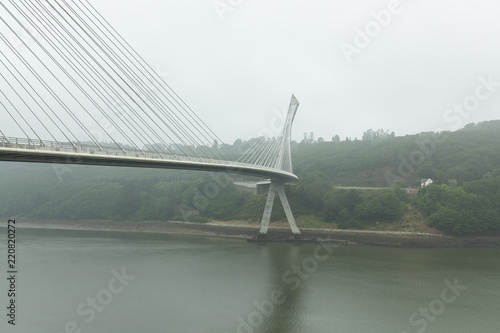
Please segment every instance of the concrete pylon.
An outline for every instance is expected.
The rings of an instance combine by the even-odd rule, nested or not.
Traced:
[[[289,204],[284,190],[284,182],[279,181],[275,180],[271,180],[271,182],[268,194],[264,212],[259,233],[259,238],[266,238],[272,212],[275,196],[277,192],[286,215],[291,229],[294,236],[297,238],[301,237],[301,233],[297,226]]]

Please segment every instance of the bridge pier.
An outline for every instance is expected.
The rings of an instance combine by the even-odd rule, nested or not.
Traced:
[[[266,238],[272,212],[275,197],[277,192],[281,202],[294,237],[299,238],[301,237],[301,233],[297,226],[284,190],[284,182],[275,180],[272,180],[270,186],[264,211],[263,216],[259,233],[259,238]]]

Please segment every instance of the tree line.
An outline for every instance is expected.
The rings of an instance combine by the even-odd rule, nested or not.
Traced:
[[[500,226],[500,121],[468,125],[460,131],[441,133],[425,133],[400,137],[385,137],[381,140],[368,140],[337,142],[293,143],[292,148],[294,171],[299,177],[299,182],[286,185],[287,195],[298,220],[310,217],[334,227],[347,228],[367,228],[381,222],[389,223],[400,222],[406,210],[412,206],[422,211],[429,225],[449,233],[462,235],[497,232]],[[62,176],[58,166],[12,163],[0,163],[0,216],[66,220],[71,219],[134,220],[139,221],[156,220],[160,221],[173,220],[204,222],[211,220],[236,220],[257,221],[261,219],[266,196],[240,192],[228,179],[221,186],[210,173],[190,171],[77,166],[64,166],[65,172]],[[410,155],[420,151],[423,157],[413,171],[389,187],[385,174],[397,172],[402,160],[410,161]],[[421,178],[433,178],[434,184],[418,190],[418,197],[411,201],[404,190],[408,187],[419,188]],[[342,189],[335,185],[350,186],[379,186],[388,188],[383,190]],[[281,205],[275,204],[272,217],[274,221],[286,219]],[[237,151],[250,143],[238,139],[230,148]],[[443,138],[431,147],[422,148],[422,144],[437,136]],[[214,181],[219,188],[214,188]]]

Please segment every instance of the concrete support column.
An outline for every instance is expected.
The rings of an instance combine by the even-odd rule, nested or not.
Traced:
[[[297,226],[292,212],[284,190],[284,183],[276,180],[272,180],[270,186],[263,216],[261,223],[261,227],[259,233],[259,237],[263,238],[266,237],[269,226],[273,206],[275,197],[277,192],[288,220],[291,229],[294,236],[299,236],[301,235],[300,231]]]

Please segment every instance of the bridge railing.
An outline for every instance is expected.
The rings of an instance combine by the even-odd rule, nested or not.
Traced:
[[[116,147],[107,147],[105,146],[101,148],[94,145],[77,144],[73,143],[24,138],[0,137],[1,147],[5,148],[33,150],[49,151],[75,153],[84,153],[100,155],[115,156],[123,156],[141,158],[165,159],[170,160],[187,160],[201,162],[211,162],[215,161],[210,159],[205,159],[189,156],[167,154],[163,154],[147,151],[121,149]]]
[[[100,148],[93,145],[76,144],[67,142],[59,142],[44,140],[24,138],[17,138],[0,136],[0,147],[15,150],[28,150],[77,154],[91,154],[109,156],[119,156],[137,158],[156,159],[170,161],[182,161],[222,165],[226,165],[229,167],[241,166],[252,167],[258,167],[265,170],[276,171],[277,169],[265,166],[257,165],[249,163],[235,161],[217,160],[183,155],[161,154],[155,152],[134,150],[129,150],[112,147],[106,147]]]

